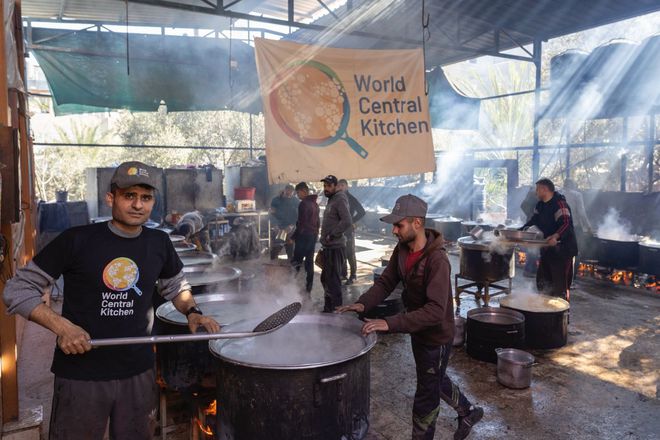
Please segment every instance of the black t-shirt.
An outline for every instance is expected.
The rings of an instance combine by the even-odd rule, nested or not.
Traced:
[[[141,336],[147,335],[152,309],[153,297],[156,293],[155,284],[157,280],[171,278],[180,272],[183,266],[166,234],[159,230],[144,228],[138,236],[133,238],[120,237],[111,231],[106,222],[67,229],[34,258],[34,263],[55,279],[64,275],[64,297],[62,316],[86,330],[93,339]],[[51,370],[56,376],[80,380],[109,380],[129,377],[153,367],[153,349],[149,344],[94,348],[85,354],[66,355],[57,346]]]

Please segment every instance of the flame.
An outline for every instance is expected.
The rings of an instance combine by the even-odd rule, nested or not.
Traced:
[[[201,421],[197,418],[195,418],[195,421],[198,427],[202,433],[208,436],[212,436],[215,434],[214,433],[212,429],[209,425],[204,426]]]
[[[526,253],[523,251],[518,250],[517,253],[517,261],[519,265],[525,265],[526,261]]]
[[[618,270],[620,271],[615,271],[609,276],[610,280],[617,284],[622,284],[627,286],[631,285],[634,277],[634,273],[629,271],[624,271]]]
[[[214,437],[214,432],[211,426],[207,424],[205,425],[199,418],[195,418],[194,420],[201,432],[207,436]],[[202,410],[205,418],[209,416],[215,416],[217,413],[217,400],[213,400],[207,407]]]
[[[205,409],[204,410],[204,414],[208,416],[209,415],[216,415],[217,413],[217,400],[213,400],[209,406]]]

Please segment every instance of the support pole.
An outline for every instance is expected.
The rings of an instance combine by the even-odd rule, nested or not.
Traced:
[[[0,360],[1,364],[0,377],[0,390],[1,398],[0,425],[18,419],[18,390],[16,352],[16,324],[15,317],[7,315],[4,303],[0,300]],[[5,21],[3,17],[0,27],[0,126],[3,132],[1,146],[3,158],[5,148],[9,154],[14,148],[10,125],[9,99],[7,77],[7,68],[5,44]],[[13,256],[14,242],[11,222],[11,218],[0,218],[0,233],[5,237],[5,246],[2,252],[3,260],[0,264],[0,296],[4,290],[5,283],[13,274]],[[19,185],[18,181],[14,179],[3,179],[2,185]],[[16,202],[4,198],[0,201],[3,204]],[[4,11],[4,0],[0,0],[0,11]],[[3,172],[3,177],[16,174]],[[11,164],[6,165],[11,171]]]
[[[622,138],[624,149],[624,153],[621,157],[620,166],[620,192],[626,192],[627,175],[626,175],[628,159],[627,152],[629,137],[629,121],[627,116],[624,116],[622,123]]]
[[[656,116],[654,112],[649,115],[648,132],[648,136],[646,148],[647,177],[647,192],[650,194],[653,190],[654,164],[654,149],[656,141]]]
[[[535,68],[534,113],[533,134],[533,148],[534,146],[532,157],[532,181],[535,182],[539,177],[540,162],[539,143],[539,130],[540,108],[541,80],[541,67],[542,39],[536,38],[533,43],[533,61]]]

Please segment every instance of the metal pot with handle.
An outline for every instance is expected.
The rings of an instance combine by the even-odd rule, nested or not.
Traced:
[[[513,348],[498,348],[494,351],[497,353],[497,379],[499,383],[509,388],[518,389],[528,388],[531,384],[532,374],[532,367],[535,362],[534,356],[524,351]]]

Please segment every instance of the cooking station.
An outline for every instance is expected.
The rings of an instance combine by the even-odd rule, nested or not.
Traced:
[[[461,294],[466,293],[472,294],[477,301],[482,300],[485,306],[488,306],[490,299],[496,295],[510,294],[512,289],[512,279],[515,275],[514,253],[512,248],[496,251],[491,247],[491,242],[476,240],[469,236],[458,238],[458,245],[460,249],[460,270],[455,276],[455,303],[458,308],[461,303]],[[502,286],[502,282],[507,283]]]

